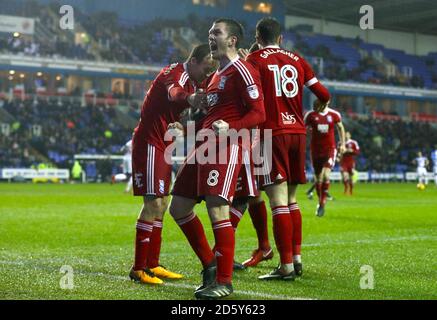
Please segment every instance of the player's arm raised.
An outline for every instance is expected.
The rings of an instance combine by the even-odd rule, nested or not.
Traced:
[[[187,72],[179,72],[175,69],[170,70],[164,81],[167,88],[168,95],[169,101],[182,104],[186,103],[190,106],[197,108],[201,108],[206,100],[206,96],[204,92],[200,92],[190,93],[185,90],[184,86],[186,81],[189,81]]]

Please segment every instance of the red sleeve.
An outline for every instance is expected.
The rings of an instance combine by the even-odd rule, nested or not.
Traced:
[[[264,100],[261,83],[259,72],[252,67],[246,69],[250,74],[245,73],[246,75],[239,74],[240,76],[238,80],[238,90],[241,92],[242,100],[248,111],[240,120],[230,122],[229,127],[233,129],[239,130],[243,128],[252,128],[264,122],[266,118],[264,106]]]
[[[188,75],[183,68],[177,67],[169,66],[167,70],[164,73],[163,82],[166,87],[168,94],[168,99],[173,102],[180,103],[186,103],[187,98],[191,94],[184,90],[185,82],[189,80]]]
[[[334,113],[334,117],[335,123],[340,123],[342,120],[341,114],[339,113]]]

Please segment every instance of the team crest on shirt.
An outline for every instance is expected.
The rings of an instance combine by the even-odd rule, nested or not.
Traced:
[[[219,84],[218,89],[223,90],[224,90],[225,86],[225,84],[228,78],[226,76],[222,76],[220,79],[220,80]]]
[[[247,91],[249,95],[252,99],[257,99],[259,96],[259,92],[257,86],[258,85],[254,85],[247,87]]]
[[[330,115],[327,116],[327,120],[330,124],[333,120],[332,119],[332,116]]]
[[[217,104],[219,99],[218,94],[216,93],[210,93],[212,94],[208,94],[207,97],[208,106],[211,107]]]

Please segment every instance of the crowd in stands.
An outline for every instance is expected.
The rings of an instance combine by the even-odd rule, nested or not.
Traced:
[[[125,125],[119,118],[114,107],[103,105],[93,105],[82,106],[78,103],[72,102],[65,102],[61,104],[57,101],[34,100],[16,101],[9,102],[5,101],[2,108],[10,114],[16,120],[11,124],[10,135],[0,134],[1,149],[0,154],[0,167],[28,167],[41,159],[36,156],[36,153],[47,159],[60,168],[70,168],[75,154],[111,154],[118,153],[121,147],[131,136],[133,128]],[[428,156],[435,146],[437,139],[437,126],[431,123],[399,120],[381,120],[370,117],[355,119],[344,116],[344,122],[347,130],[352,133],[352,137],[359,142],[362,151],[357,160],[357,169],[361,171],[396,172],[415,171],[412,161],[415,157],[418,150]],[[126,114],[135,122],[138,118],[138,106],[133,104]],[[41,125],[41,134],[36,134],[33,129],[34,125]],[[194,112],[191,116],[196,119],[202,116]]]
[[[36,101],[32,100],[20,101],[4,102],[3,107],[15,120],[11,127],[9,135],[1,134],[2,153],[0,160],[0,167],[28,167],[37,160],[30,155],[30,150],[34,150],[60,168],[69,168],[75,154],[112,154],[117,153],[122,145],[131,138],[132,128],[127,127],[117,119],[115,108],[107,105],[88,105],[83,107],[77,102],[63,102],[42,100]],[[40,130],[34,130],[36,126],[40,126]]]
[[[121,21],[115,12],[84,13],[79,9],[75,9],[75,22],[81,26],[84,38],[79,41],[72,34],[60,33],[56,19],[58,7],[54,4],[44,6],[33,3],[32,8],[26,8],[28,16],[37,15],[41,24],[49,35],[45,40],[23,39],[18,38],[0,39],[0,47],[5,51],[30,55],[57,56],[80,59],[101,60],[141,64],[166,64],[183,60],[187,55],[189,48],[193,43],[205,41],[212,18],[208,19],[191,14],[187,18],[176,20],[158,18],[152,21],[134,24]],[[432,53],[422,57],[407,54],[400,50],[388,49],[381,45],[365,43],[360,37],[355,39],[317,34],[305,25],[285,31],[284,38],[287,47],[300,53],[311,61],[315,58],[323,58],[323,77],[334,80],[351,81],[414,87],[437,88],[437,53]],[[166,30],[179,30],[183,28],[191,30],[194,38],[187,40],[177,34],[169,34]],[[248,37],[244,45],[249,47],[254,38]],[[388,72],[386,68],[388,64],[393,64],[395,71]],[[254,34],[250,28],[246,34]],[[410,67],[412,72],[404,71]],[[375,51],[380,54],[375,56]]]
[[[357,169],[361,171],[392,172],[398,172],[415,171],[415,167],[412,161],[417,156],[417,152],[420,151],[429,158],[432,150],[434,150],[437,143],[437,128],[436,124],[424,122],[393,120],[381,120],[370,117],[366,119],[348,119],[346,116],[345,121],[346,129],[350,131],[353,139],[358,141],[362,151],[357,160]]]

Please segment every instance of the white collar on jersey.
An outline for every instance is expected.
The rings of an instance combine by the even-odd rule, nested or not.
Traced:
[[[276,49],[280,49],[280,46],[278,45],[269,45],[265,47],[262,49],[267,49],[271,48]]]
[[[326,109],[324,112],[319,112],[320,115],[324,116],[329,113],[330,109],[329,107],[327,108]]]
[[[240,59],[238,55],[233,59],[221,70],[217,70],[217,74],[220,75],[222,73],[233,64]]]

